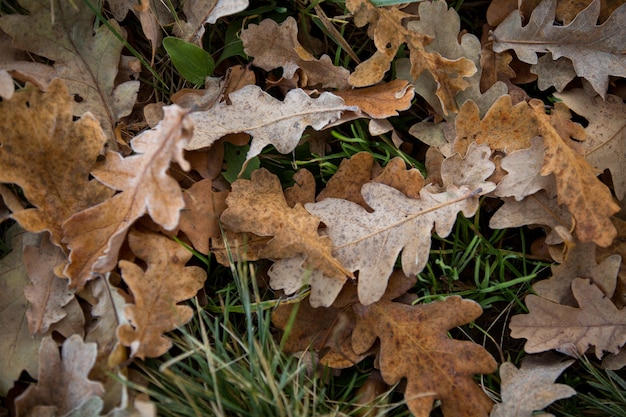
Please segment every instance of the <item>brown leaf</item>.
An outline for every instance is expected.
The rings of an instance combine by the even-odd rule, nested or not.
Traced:
[[[533,99],[530,103],[535,115],[534,119],[543,138],[546,149],[544,156],[544,165],[540,173],[544,175],[554,174],[556,178],[558,199],[560,204],[565,204],[576,221],[575,228],[577,237],[583,242],[592,241],[603,247],[609,246],[617,232],[609,218],[621,209],[614,201],[609,189],[596,178],[595,171],[582,156],[572,149],[558,133],[552,125],[550,116],[545,114],[543,101]]]
[[[343,281],[348,277],[352,277],[351,272],[345,269],[331,254],[331,241],[326,237],[320,237],[317,231],[320,220],[312,216],[299,204],[291,209],[286,203],[278,177],[263,168],[253,172],[251,180],[239,179],[232,184],[232,190],[226,201],[228,208],[222,213],[221,221],[230,230],[236,232],[252,232],[261,236],[275,236],[260,252],[260,256],[269,259],[289,258],[299,254],[306,254],[306,265],[323,271],[329,276]]]
[[[411,102],[414,96],[414,87],[405,80],[393,80],[393,81],[371,87],[334,92],[335,94],[343,98],[346,105],[359,107],[360,111],[372,118],[377,119],[383,119],[398,115],[398,111],[406,110],[411,106]]]
[[[54,270],[56,266],[65,262],[66,256],[61,250],[50,242],[49,238],[45,235],[38,246],[25,246],[23,257],[31,284],[24,288],[24,295],[30,304],[27,317],[31,335],[46,333],[51,324],[58,322],[68,315],[64,308],[74,297],[74,292],[67,289],[68,281],[55,275]]]
[[[279,67],[283,68],[283,77],[287,79],[293,78],[297,69],[301,69],[306,74],[307,86],[320,86],[324,88],[346,89],[350,87],[348,83],[349,71],[343,67],[335,66],[328,55],[324,55],[318,60],[302,46],[297,39],[298,31],[296,20],[290,16],[280,25],[271,19],[264,19],[259,25],[251,24],[241,32],[240,37],[243,43],[244,51],[248,56],[254,57],[253,65],[269,71]]]
[[[187,20],[185,21],[178,21],[174,27],[175,34],[179,37],[202,46],[202,39],[205,32],[204,26],[206,23],[213,24],[221,17],[237,13],[248,8],[248,0],[186,0],[183,5],[183,10]]]
[[[319,193],[316,199],[318,202],[328,198],[339,198],[353,202],[365,208],[368,208],[361,193],[361,187],[370,180],[374,161],[372,154],[368,152],[358,152],[349,159],[343,159],[339,167],[335,173],[327,183],[326,187]]]
[[[569,346],[574,346],[576,351],[579,355],[584,354],[590,346],[595,346],[595,354],[599,360],[603,355],[604,351],[615,353],[626,343],[626,316],[624,310],[618,310],[608,297],[594,284],[589,279],[575,278],[571,285],[572,292],[577,302],[579,307],[564,306],[535,295],[528,295],[525,300],[530,314],[517,315],[512,317],[510,324],[511,336],[515,338],[526,338],[525,351],[529,353],[543,352],[552,349],[562,350],[566,354],[569,350]]]
[[[420,171],[414,168],[407,170],[406,167],[406,163],[401,158],[396,157],[387,164],[379,175],[372,179],[373,182],[381,183],[397,189],[410,198],[419,198],[419,194],[424,185],[425,181]]]
[[[209,238],[217,237],[221,235],[219,224],[219,217],[226,207],[225,201],[228,194],[227,191],[216,192],[212,190],[212,180],[208,179],[204,179],[196,183],[182,194],[185,202],[185,207],[180,214],[180,222],[179,227],[191,241],[195,249],[201,253],[205,254],[209,254]]]
[[[40,55],[54,62],[55,77],[63,79],[71,95],[76,98],[72,111],[74,116],[81,117],[88,111],[92,113],[100,123],[111,149],[116,149],[113,134],[115,123],[131,112],[137,96],[140,81],[130,81],[114,86],[121,52],[124,46],[116,37],[114,32],[124,33],[115,20],[107,21],[113,30],[104,25],[94,27],[95,14],[85,3],[59,2],[58,7],[51,8],[48,1],[34,0],[19,3],[29,11],[28,15],[10,14],[0,17],[0,28],[13,37],[13,45],[27,51]]]
[[[165,116],[162,122],[154,129],[145,132],[133,139],[131,144],[136,154],[123,159],[118,153],[109,152],[103,166],[97,168],[92,173],[98,180],[112,188],[122,191],[110,199],[99,205],[77,213],[64,223],[64,241],[71,250],[69,257],[69,264],[65,267],[64,274],[71,279],[70,288],[81,288],[92,276],[92,272],[108,272],[114,267],[119,249],[123,242],[127,231],[136,220],[147,212],[153,220],[167,230],[173,230],[179,223],[179,212],[185,205],[179,185],[167,173],[173,159],[183,169],[188,171],[189,167],[183,156],[183,143],[192,136],[192,126],[187,111],[175,105],[164,107]]]
[[[122,345],[130,347],[132,357],[143,359],[147,357],[157,357],[168,351],[172,344],[163,333],[173,330],[189,321],[194,313],[190,307],[177,304],[194,296],[203,285],[206,278],[206,272],[195,266],[185,267],[186,262],[191,258],[192,254],[179,244],[162,235],[132,230],[129,234],[129,244],[132,251],[148,265],[145,271],[135,264],[124,260],[119,262],[123,278],[134,296],[134,304],[126,305],[125,312],[129,322],[121,324],[117,329],[117,336]]]
[[[537,53],[551,52],[554,60],[563,57],[569,58],[573,63],[576,73],[590,82],[594,90],[604,98],[607,91],[610,76],[626,77],[626,56],[623,52],[623,40],[626,35],[626,5],[621,5],[602,25],[596,25],[601,5],[600,0],[595,0],[586,8],[577,15],[575,21],[562,26],[554,24],[556,4],[556,0],[543,0],[532,12],[529,22],[522,27],[521,15],[515,10],[493,31],[494,51],[499,52],[513,48],[521,61],[531,64],[537,64]]]
[[[288,206],[293,208],[298,203],[303,204],[315,202],[316,184],[313,174],[308,170],[303,168],[300,169],[294,174],[293,179],[295,183],[292,187],[285,189],[284,194]]]
[[[102,384],[88,379],[88,375],[95,362],[97,348],[95,343],[84,343],[80,336],[72,334],[63,344],[60,355],[55,341],[50,337],[43,338],[39,352],[39,375],[37,384],[29,386],[15,401],[16,410],[19,415],[27,415],[42,406],[49,407],[55,411],[54,415],[65,416],[93,397],[100,397],[105,393]]]
[[[404,395],[410,410],[416,416],[425,417],[429,415],[436,399],[441,400],[441,408],[444,416],[467,417],[487,416],[493,403],[472,379],[475,373],[493,373],[497,368],[495,360],[479,345],[466,341],[460,341],[448,338],[448,330],[467,323],[480,316],[482,310],[477,303],[454,296],[443,301],[411,306],[384,300],[368,306],[357,305],[353,307],[357,315],[357,325],[353,332],[352,341],[354,352],[359,353],[368,351],[376,340],[380,339],[380,352],[378,356],[378,366],[386,383],[391,385],[399,383],[402,378],[406,378],[407,384]]]
[[[561,362],[558,357],[526,356],[519,370],[510,362],[505,362],[500,366],[501,388],[502,403],[496,404],[489,417],[533,417],[535,411],[542,410],[555,401],[576,395],[576,391],[570,386],[563,384],[556,384],[555,381],[564,370],[572,364],[573,360]]]
[[[88,181],[89,173],[103,147],[105,140],[98,122],[88,114],[76,121],[72,121],[73,101],[62,81],[54,80],[50,85],[47,92],[43,93],[32,87],[14,94],[13,99],[0,101],[0,126],[12,128],[4,130],[0,152],[0,182],[19,184],[31,204],[35,207],[13,213],[13,217],[26,229],[36,232],[47,230],[51,233],[53,243],[59,245],[63,236],[62,223],[75,213],[101,202],[112,195],[112,191],[96,181]]]

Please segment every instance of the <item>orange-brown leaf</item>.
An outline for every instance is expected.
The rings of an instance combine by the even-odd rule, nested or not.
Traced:
[[[134,296],[134,304],[126,305],[125,312],[130,324],[123,324],[118,327],[117,333],[120,343],[131,348],[131,356],[143,359],[147,357],[157,357],[168,351],[172,344],[163,333],[173,330],[189,321],[194,313],[190,307],[177,304],[194,296],[203,285],[206,278],[206,272],[198,267],[185,265],[192,255],[189,251],[177,243],[162,235],[132,230],[129,234],[129,245],[134,254],[146,262],[147,267],[144,271],[136,264],[123,260],[119,263],[123,278]]]
[[[63,240],[71,250],[69,264],[65,267],[64,274],[71,279],[70,287],[81,287],[92,278],[92,272],[108,272],[115,266],[118,252],[124,240],[127,231],[134,221],[146,213],[150,214],[152,219],[167,230],[173,230],[179,223],[179,212],[184,206],[181,189],[177,182],[167,174],[171,161],[175,160],[183,170],[188,170],[189,166],[183,156],[183,143],[191,137],[192,127],[187,111],[175,105],[164,107],[165,117],[158,126],[134,138],[131,144],[136,154],[123,159],[119,153],[108,152],[105,164],[92,172],[97,179],[112,188],[122,191],[110,199],[99,205],[75,214],[63,226],[65,236]]]
[[[335,92],[335,94],[343,98],[346,105],[358,107],[362,112],[375,119],[383,119],[398,115],[398,111],[406,110],[410,107],[414,94],[414,87],[406,81],[397,79],[387,83],[361,89],[355,89]]]
[[[484,348],[471,342],[451,339],[448,335],[448,330],[467,323],[479,317],[483,311],[477,303],[454,296],[443,301],[411,306],[384,300],[368,306],[354,305],[357,316],[357,325],[353,333],[352,341],[354,352],[359,353],[369,350],[376,340],[380,339],[380,353],[378,357],[378,366],[385,381],[389,384],[396,384],[403,378],[407,379],[405,398],[412,413],[419,417],[429,417],[435,399],[440,400],[443,415],[447,417],[487,417],[493,403],[472,379],[475,374],[494,372],[497,368],[496,362]]]

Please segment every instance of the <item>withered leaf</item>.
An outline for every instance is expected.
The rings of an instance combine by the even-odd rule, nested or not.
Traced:
[[[620,210],[619,206],[614,200],[609,189],[597,179],[595,171],[583,157],[569,146],[565,140],[551,124],[550,116],[545,114],[544,105],[540,100],[534,99],[529,103],[533,110],[535,119],[546,148],[543,167],[540,173],[544,175],[554,174],[557,184],[557,192],[559,203],[566,205],[574,218],[576,222],[575,228],[577,237],[582,241],[592,241],[603,247],[610,245],[617,232],[610,219],[611,216]]]
[[[274,236],[258,254],[264,258],[273,259],[289,258],[299,254],[306,254],[306,265],[323,271],[327,275],[342,281],[353,275],[331,255],[331,241],[326,237],[320,237],[317,231],[320,220],[311,215],[298,203],[292,209],[286,203],[278,177],[263,168],[253,172],[250,180],[240,179],[232,184],[232,190],[226,201],[228,208],[222,213],[221,222],[233,232],[252,232],[261,236]]]
[[[130,113],[135,102],[139,86],[139,81],[128,81],[118,85],[114,85],[123,44],[107,26],[101,25],[94,29],[95,14],[85,3],[57,2],[53,8],[48,0],[24,0],[19,4],[29,11],[29,15],[9,14],[0,17],[0,28],[13,37],[13,45],[22,49],[39,55],[54,61],[55,76],[63,79],[71,95],[77,98],[72,110],[74,116],[80,117],[88,111],[94,114],[101,125],[110,145],[115,149],[113,131],[117,121]],[[107,22],[117,33],[125,33],[114,19]]]
[[[88,375],[95,362],[97,347],[95,343],[84,343],[80,336],[72,334],[63,344],[60,355],[55,341],[50,337],[43,338],[39,352],[39,376],[37,384],[30,385],[15,401],[16,410],[19,415],[27,415],[35,409],[43,406],[53,408],[57,416],[63,416],[73,411],[94,396],[99,397],[105,393],[102,384],[88,379]]]
[[[361,112],[374,119],[383,119],[398,115],[398,111],[406,110],[411,106],[411,102],[414,96],[414,87],[405,80],[393,80],[391,82],[365,88],[340,91],[335,92],[335,95],[342,97],[346,105],[358,107]]]
[[[505,362],[500,366],[501,388],[502,403],[496,404],[489,417],[532,417],[534,412],[542,410],[555,401],[576,395],[576,391],[570,386],[563,384],[556,384],[555,381],[562,372],[575,361],[561,361],[558,357],[526,356],[519,370],[512,362]],[[552,415],[542,414],[547,417]]]
[[[297,69],[301,69],[306,74],[307,86],[319,86],[326,88],[346,89],[350,87],[348,83],[349,71],[343,67],[335,66],[328,55],[324,55],[318,60],[300,44],[297,38],[298,32],[296,20],[290,16],[280,25],[271,19],[264,19],[259,25],[251,24],[241,32],[240,37],[243,43],[245,54],[254,57],[253,65],[269,71],[279,67],[283,67],[283,78],[290,79],[294,76]]]
[[[172,344],[163,333],[173,330],[189,321],[194,313],[190,307],[177,304],[194,296],[203,285],[206,278],[206,272],[198,267],[184,265],[193,256],[189,251],[177,243],[162,235],[132,230],[129,234],[129,244],[132,251],[148,265],[144,272],[137,264],[122,260],[119,264],[123,278],[130,289],[134,298],[134,303],[125,306],[125,312],[129,323],[122,323],[117,329],[117,335],[121,344],[130,347],[132,357],[143,359],[147,357],[158,357],[168,351]]]
[[[0,182],[19,184],[31,204],[35,207],[13,213],[13,217],[26,229],[34,232],[49,231],[55,244],[59,245],[63,236],[62,223],[74,214],[103,201],[112,195],[112,191],[98,182],[89,179],[89,174],[106,140],[98,123],[91,115],[86,115],[76,121],[72,121],[73,101],[62,81],[57,79],[49,85],[47,92],[43,93],[32,87],[16,93],[12,99],[0,101],[0,125],[12,128],[3,129],[2,145],[0,149]]]
[[[620,347],[626,343],[626,316],[625,311],[617,309],[608,297],[594,284],[589,279],[577,278],[572,281],[571,288],[579,307],[565,306],[535,295],[529,295],[524,299],[530,313],[513,316],[509,325],[512,337],[528,339],[523,349],[529,353],[543,352],[552,349],[562,350],[567,354],[571,345],[575,346],[577,353],[582,356],[590,346],[595,346],[595,354],[600,359],[605,352],[617,353]]]
[[[626,56],[623,52],[623,40],[626,36],[626,4],[620,7],[601,25],[596,24],[600,12],[601,0],[593,0],[589,6],[579,13],[571,23],[561,26],[554,24],[556,0],[543,0],[533,11],[527,24],[522,26],[521,15],[515,10],[493,31],[493,48],[497,53],[512,48],[521,61],[531,64],[537,64],[537,53],[551,52],[553,60],[567,56],[573,63],[576,73],[590,82],[596,92],[604,98],[608,88],[609,76],[626,77]]]
[[[289,153],[296,147],[305,128],[311,126],[318,131],[339,118],[344,111],[356,111],[355,107],[346,106],[341,98],[325,91],[317,98],[311,98],[301,89],[289,90],[283,102],[275,99],[255,85],[248,85],[230,94],[231,104],[219,103],[207,111],[193,112],[191,117],[195,124],[194,135],[184,149],[191,150],[209,147],[220,138],[230,133],[246,132],[253,137],[246,159],[250,159],[258,155],[265,146],[273,144],[280,153]]]
[[[188,41],[201,45],[205,30],[204,26],[206,23],[213,24],[221,17],[237,13],[248,8],[248,0],[186,0],[183,4],[183,10],[187,20],[178,22],[174,27],[175,34],[180,37]]]
[[[415,416],[426,417],[430,414],[434,401],[439,398],[443,415],[447,417],[487,417],[493,403],[471,378],[476,373],[493,373],[497,368],[496,362],[484,348],[471,342],[455,340],[448,337],[448,330],[467,323],[481,315],[482,309],[477,303],[454,296],[441,301],[426,304],[410,306],[385,300],[380,301],[369,306],[357,305],[353,307],[357,315],[357,324],[352,337],[353,350],[358,354],[369,350],[376,340],[380,339],[380,352],[378,356],[378,366],[385,381],[389,384],[396,384],[403,378],[408,379],[404,395],[410,410]]]
[[[184,205],[181,189],[177,182],[167,174],[171,161],[176,161],[182,169],[189,170],[189,165],[183,157],[183,143],[191,137],[192,127],[187,111],[176,105],[164,107],[165,116],[157,127],[143,133],[132,140],[131,145],[136,154],[123,159],[119,153],[109,152],[103,165],[91,172],[101,182],[112,188],[122,191],[110,199],[99,205],[77,213],[63,224],[64,240],[70,249],[69,264],[65,267],[64,274],[71,279],[70,287],[81,288],[92,276],[92,272],[108,272],[115,266],[118,251],[124,240],[127,231],[136,220],[147,212],[153,220],[167,230],[172,230],[178,225],[180,212]]]

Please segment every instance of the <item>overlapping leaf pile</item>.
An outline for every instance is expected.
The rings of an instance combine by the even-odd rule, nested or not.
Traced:
[[[556,10],[556,0],[544,0],[532,10],[509,8],[509,2],[494,0],[487,14],[493,33],[481,40],[460,30],[459,15],[444,2],[424,2],[406,7],[377,7],[364,0],[345,1],[353,25],[367,28],[376,50],[350,72],[322,54],[319,59],[299,42],[297,21],[290,17],[280,24],[267,18],[240,31],[242,46],[254,66],[268,72],[282,68],[282,78],[258,82],[251,70],[233,66],[224,78],[209,78],[203,90],[176,92],[157,124],[125,142],[117,128],[137,103],[137,61],[121,56],[122,44],[109,29],[124,33],[118,22],[133,10],[154,52],[160,47],[159,25],[169,25],[167,13],[151,2],[109,1],[113,20],[97,25],[94,9],[79,1],[21,0],[29,14],[0,16],[4,52],[0,59],[0,184],[3,198],[0,215],[18,222],[9,235],[13,252],[0,261],[0,395],[5,397],[24,370],[36,381],[15,400],[17,415],[155,416],[154,405],[110,376],[132,378],[127,369],[131,361],[163,355],[172,345],[165,334],[189,321],[194,311],[182,303],[203,288],[206,272],[188,264],[192,254],[170,238],[175,235],[203,254],[213,252],[221,263],[228,263],[222,249],[227,245],[239,260],[271,259],[270,288],[290,294],[309,287],[285,346],[288,353],[314,349],[321,363],[340,370],[371,356],[387,385],[406,379],[405,399],[414,416],[428,416],[437,399],[445,416],[525,416],[575,392],[553,381],[571,362],[529,358],[519,370],[511,363],[501,364],[502,400],[496,407],[472,377],[497,371],[495,359],[479,344],[450,338],[447,331],[475,320],[483,312],[477,303],[454,296],[438,302],[410,304],[410,290],[429,259],[432,235],[449,236],[459,214],[475,216],[481,197],[504,201],[489,221],[493,229],[530,225],[544,227],[554,265],[551,278],[536,283],[526,301],[529,313],[511,318],[512,337],[525,338],[527,354],[555,350],[577,356],[594,346],[596,356],[617,370],[626,364],[625,281],[621,255],[626,228],[616,217],[626,191],[624,90],[614,87],[625,69],[626,5],[608,11],[596,0],[582,10]],[[222,169],[226,144],[248,145],[248,169],[269,144],[283,155],[296,150],[305,132],[320,131],[361,117],[369,120],[370,132],[391,133],[399,146],[403,139],[387,120],[410,108],[415,99],[430,109],[431,120],[416,120],[409,132],[430,146],[425,159],[426,176],[397,157],[381,168],[367,152],[346,159],[321,190],[311,171],[298,170],[293,188],[283,190],[279,177],[263,167],[228,184],[233,168]],[[201,45],[205,26],[248,7],[247,2],[185,1],[173,32],[181,38]],[[540,88],[556,87],[560,101],[551,106],[530,97],[514,83],[531,81],[534,73]],[[280,329],[290,320],[293,304],[277,305],[272,319]],[[569,108],[589,121],[585,128],[573,121]],[[27,86],[13,92],[13,78]],[[273,96],[258,85],[275,86]],[[601,182],[597,175],[603,170],[610,181]],[[409,58],[396,59],[401,47]],[[567,87],[574,78],[580,88]],[[28,61],[26,53],[42,58]]]

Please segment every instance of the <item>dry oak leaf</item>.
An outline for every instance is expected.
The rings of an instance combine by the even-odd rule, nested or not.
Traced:
[[[80,336],[74,334],[63,342],[60,356],[57,344],[50,336],[43,339],[39,350],[39,375],[37,383],[29,386],[15,401],[17,415],[23,416],[30,415],[42,415],[37,412],[53,411],[53,413],[44,415],[66,416],[83,405],[87,401],[94,397],[100,397],[105,394],[102,384],[88,379],[88,375],[95,363],[97,347],[95,343],[84,343]]]
[[[249,4],[248,0],[186,0],[183,5],[183,11],[187,20],[186,21],[178,20],[174,27],[174,33],[179,37],[202,46],[202,39],[205,32],[204,24],[215,24],[219,18],[237,13],[246,9]]]
[[[285,199],[288,206],[293,208],[298,203],[302,204],[311,203],[315,201],[316,185],[315,179],[312,173],[308,169],[300,168],[293,176],[294,185],[285,189],[284,192]]]
[[[503,94],[489,109],[481,121],[478,107],[473,101],[467,100],[461,108],[455,120],[456,136],[454,143],[454,150],[462,155],[464,155],[470,143],[474,141],[479,144],[487,144],[493,150],[507,153],[518,150],[531,148],[531,139],[539,135],[539,130],[534,122],[532,110],[525,101],[512,106],[511,96]]]
[[[370,23],[368,33],[374,40],[377,50],[372,57],[357,66],[349,79],[350,84],[356,87],[363,87],[375,84],[382,80],[397,52],[400,46],[405,42],[410,51],[411,77],[415,81],[423,71],[427,71],[433,76],[436,87],[436,95],[439,99],[443,112],[447,115],[448,111],[457,112],[458,108],[455,99],[457,93],[467,88],[470,84],[463,78],[473,76],[477,70],[475,64],[470,60],[464,57],[452,60],[444,57],[437,51],[429,52],[425,47],[433,40],[431,36],[411,30],[402,24],[404,19],[416,18],[415,16],[405,13],[396,8],[378,8],[374,6],[367,0],[346,0],[346,6],[354,15],[355,26],[360,27]]]
[[[616,196],[621,201],[626,194],[626,115],[626,104],[618,96],[607,94],[603,101],[598,97],[590,97],[581,89],[575,89],[555,94],[557,98],[561,99],[570,109],[587,119],[589,124],[585,129],[588,133],[588,139],[582,143],[585,153],[585,158],[591,165],[600,170],[609,169],[611,174]]]
[[[531,64],[537,64],[537,53],[551,52],[554,60],[564,56],[571,60],[577,74],[589,81],[595,91],[604,98],[607,91],[610,76],[626,77],[626,55],[623,50],[623,41],[626,37],[626,5],[617,8],[609,18],[601,25],[596,25],[601,7],[601,0],[593,0],[589,6],[579,13],[573,21],[566,25],[560,26],[554,24],[556,0],[543,0],[533,11],[527,24],[523,27],[519,11],[514,11],[491,33],[494,40],[493,49],[497,52],[513,49],[521,61]]]
[[[338,198],[356,203],[365,208],[369,209],[362,196],[361,189],[364,184],[370,181],[374,162],[372,154],[368,152],[358,152],[348,159],[343,159],[340,164],[337,170],[328,181],[325,188],[321,190],[316,199],[318,202],[328,198]]]
[[[306,76],[306,86],[320,86],[324,88],[346,89],[350,87],[348,83],[349,71],[342,67],[335,66],[328,55],[324,55],[318,60],[300,44],[297,38],[298,34],[297,21],[290,16],[280,24],[271,19],[264,19],[259,25],[251,24],[241,32],[240,37],[243,43],[244,51],[248,56],[254,57],[253,65],[269,71],[279,67],[283,69],[283,78],[288,79],[293,78],[297,69],[301,69]]]
[[[95,272],[103,273],[112,270],[116,264],[118,252],[124,240],[126,233],[135,220],[148,213],[154,221],[167,230],[174,230],[179,222],[180,210],[185,206],[180,186],[168,173],[171,161],[175,161],[184,170],[189,170],[189,165],[183,156],[183,144],[191,137],[193,127],[187,111],[176,105],[164,107],[164,118],[155,128],[142,133],[131,141],[131,145],[136,154],[123,158],[119,153],[109,152],[103,165],[92,171],[92,175],[106,185],[121,192],[99,205],[77,213],[63,224],[64,241],[71,250],[68,264],[64,270],[64,275],[71,279],[70,287],[82,288]]]
[[[420,191],[420,199],[412,199],[395,189],[383,184],[371,182],[363,185],[361,192],[367,205],[375,210],[370,214],[364,208],[352,202],[340,199],[330,198],[305,206],[308,212],[320,218],[327,226],[329,236],[332,240],[334,256],[350,271],[359,271],[358,290],[360,302],[367,305],[379,300],[383,295],[398,255],[402,251],[402,268],[406,275],[418,274],[425,266],[429,255],[431,240],[431,232],[434,226],[438,236],[445,237],[450,233],[459,211],[463,211],[466,217],[472,216],[478,208],[478,199],[468,187],[449,186],[445,192],[434,193],[425,188]]]
[[[298,203],[292,209],[287,205],[278,177],[263,168],[252,172],[251,180],[239,179],[232,184],[232,190],[226,200],[228,208],[222,213],[221,221],[228,230],[236,232],[252,232],[261,236],[274,236],[260,252],[259,256],[268,259],[290,258],[299,254],[306,254],[306,267],[319,269],[330,277],[343,281],[353,275],[331,255],[331,239],[317,235],[319,219],[311,215]]]
[[[139,87],[139,81],[128,81],[118,85],[114,85],[123,44],[116,38],[115,34],[104,25],[94,28],[95,13],[86,4],[61,1],[55,1],[53,8],[48,0],[23,0],[19,3],[29,11],[29,15],[11,14],[0,17],[0,28],[13,37],[13,46],[40,55],[54,62],[55,75],[64,80],[71,95],[76,98],[73,109],[73,115],[79,117],[88,111],[92,113],[100,123],[111,148],[116,149],[113,133],[116,122],[130,113],[134,105]],[[125,32],[113,19],[108,22],[117,33]]]
[[[533,417],[535,411],[542,410],[549,405],[558,400],[576,395],[576,391],[571,387],[564,384],[556,384],[555,381],[564,370],[575,362],[571,360],[561,362],[558,357],[546,357],[526,356],[519,370],[512,362],[505,362],[500,366],[501,388],[502,403],[495,404],[489,417]],[[543,413],[541,417],[554,417],[553,415]]]
[[[62,223],[75,213],[102,202],[112,195],[112,191],[96,181],[89,179],[89,174],[106,140],[98,123],[89,113],[76,121],[72,121],[72,107],[74,103],[62,81],[57,79],[50,84],[47,92],[43,93],[32,86],[15,94],[12,99],[0,101],[0,126],[3,132],[0,149],[0,182],[18,184],[29,202],[35,207],[13,213],[12,217],[28,230],[34,232],[49,231],[55,244],[59,245],[63,236]]]
[[[343,98],[346,105],[358,107],[361,112],[374,119],[385,119],[393,116],[397,116],[399,111],[407,110],[411,106],[411,102],[414,96],[414,87],[408,81],[396,79],[391,82],[365,88],[340,91],[335,92],[334,94]]]
[[[46,333],[51,324],[58,322],[68,315],[64,307],[74,299],[74,292],[67,289],[68,283],[67,279],[58,277],[54,272],[56,266],[65,262],[66,257],[62,250],[50,242],[46,233],[38,246],[28,246],[24,247],[23,259],[31,284],[24,288],[24,295],[30,304],[27,314],[29,329],[32,335]]]
[[[532,286],[535,294],[545,299],[561,304],[576,307],[577,303],[571,290],[572,281],[579,277],[590,279],[607,297],[613,298],[617,283],[617,276],[621,266],[622,256],[615,254],[604,259],[600,264],[596,264],[596,245],[591,242],[577,244],[568,250],[563,263],[552,267],[552,277],[537,282]]]
[[[557,192],[559,204],[565,204],[575,219],[575,228],[577,237],[583,242],[592,241],[601,246],[606,247],[610,245],[617,232],[611,221],[611,216],[620,210],[619,206],[614,200],[609,189],[597,179],[595,171],[581,155],[569,146],[566,141],[569,137],[563,138],[552,125],[552,121],[560,117],[551,117],[545,114],[544,105],[540,100],[534,99],[529,103],[533,110],[536,123],[540,133],[543,138],[546,149],[544,156],[544,164],[540,174],[545,176],[553,173],[557,183]]]
[[[494,372],[497,368],[496,362],[484,348],[471,342],[451,339],[448,335],[449,330],[468,323],[480,316],[483,310],[477,303],[454,296],[441,301],[411,306],[384,300],[368,306],[353,305],[358,319],[352,338],[353,351],[358,354],[368,351],[376,340],[380,339],[380,352],[378,356],[378,366],[386,383],[397,384],[404,377],[407,381],[404,397],[410,410],[417,417],[429,417],[435,399],[440,400],[443,415],[449,417],[472,417],[487,416],[492,406],[491,400],[472,379],[474,374],[486,374]]]
[[[619,349],[626,343],[626,311],[617,309],[610,299],[589,279],[577,278],[572,281],[571,287],[573,295],[579,307],[565,306],[535,295],[529,295],[524,299],[530,313],[513,316],[509,325],[512,338],[527,338],[524,348],[527,353],[536,353],[554,349],[568,353],[573,345],[578,355],[583,355],[590,346],[595,346],[596,358],[601,359],[604,352],[618,353]]]
[[[129,323],[122,323],[117,329],[117,336],[122,345],[130,347],[132,357],[143,359],[147,357],[158,357],[165,353],[172,345],[171,341],[165,337],[164,333],[175,329],[190,321],[194,311],[189,307],[177,304],[194,296],[202,287],[206,278],[206,272],[197,266],[184,266],[193,255],[179,244],[164,236],[154,233],[145,233],[133,230],[129,234],[129,246],[135,255],[146,262],[147,266],[146,270],[131,262],[123,260],[119,262],[123,278],[134,297],[134,303],[125,306],[125,314]]]
[[[283,101],[277,100],[254,85],[248,85],[229,95],[232,104],[220,103],[206,111],[190,113],[195,126],[193,137],[185,147],[188,151],[211,146],[216,141],[227,134],[244,132],[253,136],[246,159],[250,159],[258,155],[265,146],[272,144],[281,154],[289,153],[297,146],[306,127],[311,125],[315,130],[320,130],[339,118],[344,111],[357,111],[356,107],[346,106],[341,98],[325,91],[317,98],[311,98],[301,89],[290,90]]]

